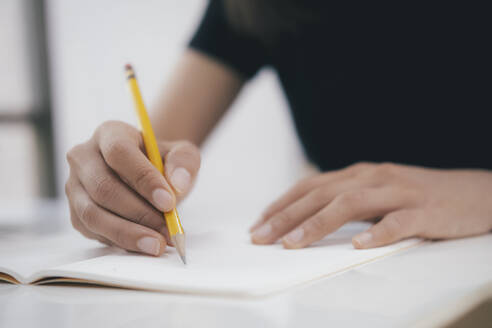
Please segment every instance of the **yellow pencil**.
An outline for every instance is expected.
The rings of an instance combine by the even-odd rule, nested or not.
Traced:
[[[137,115],[139,119],[141,130],[147,155],[152,164],[164,175],[164,167],[160,153],[150,120],[147,113],[138,85],[133,68],[129,63],[125,67],[127,80],[132,94]],[[172,210],[164,213],[165,220],[172,243],[174,244],[184,264],[186,264],[185,249],[185,237],[176,208]]]

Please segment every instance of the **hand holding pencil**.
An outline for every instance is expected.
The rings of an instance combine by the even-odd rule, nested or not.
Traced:
[[[161,174],[164,174],[164,167],[153,129],[140,92],[134,71],[129,63],[125,67],[128,84],[133,97],[136,113],[138,117],[142,133],[145,148],[147,156],[152,164],[156,167]],[[169,211],[164,211],[164,215],[169,237],[172,243],[176,248],[184,264],[186,264],[185,245],[185,235],[176,209],[173,208]]]
[[[164,162],[162,174],[148,158],[141,132],[132,126],[119,121],[109,121],[100,125],[89,140],[72,148],[66,155],[70,166],[70,176],[66,184],[66,193],[69,201],[72,225],[83,235],[110,245],[114,245],[132,251],[158,256],[165,252],[166,244],[173,244],[163,214],[173,210],[178,202],[190,191],[200,166],[200,154],[198,148],[187,141],[156,141],[161,160]]]

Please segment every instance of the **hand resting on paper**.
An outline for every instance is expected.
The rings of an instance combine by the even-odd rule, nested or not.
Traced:
[[[145,155],[142,137],[138,130],[122,122],[110,121],[102,124],[88,141],[76,146],[67,153],[67,159],[70,166],[70,176],[66,184],[66,193],[69,201],[72,225],[86,237],[129,250],[155,255],[160,255],[164,252],[168,238],[162,211],[170,211],[190,191],[200,166],[200,154],[198,148],[186,141],[172,142],[159,141],[159,148],[164,159],[165,177],[152,165]]]
[[[434,239],[456,238],[486,233],[492,230],[492,173],[485,170],[441,170],[385,163],[381,164],[359,163],[344,169],[320,174],[301,181],[268,208],[259,220],[251,229],[251,240],[257,244],[271,244],[281,239],[285,248],[301,248],[307,246],[333,232],[349,221],[382,219],[366,231],[353,237],[352,242],[355,248],[371,248],[389,244],[405,238],[415,236]]]

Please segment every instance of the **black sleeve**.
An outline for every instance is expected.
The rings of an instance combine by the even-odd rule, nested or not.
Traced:
[[[267,59],[266,50],[261,42],[253,37],[242,34],[230,26],[227,20],[222,0],[210,0],[203,18],[198,28],[188,46],[218,60],[241,74],[248,79],[255,75],[258,70],[267,63]]]

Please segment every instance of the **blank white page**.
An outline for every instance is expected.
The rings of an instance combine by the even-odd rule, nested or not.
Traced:
[[[311,247],[297,250],[286,250],[279,244],[267,246],[252,245],[248,233],[244,228],[236,227],[219,230],[187,231],[187,265],[183,264],[172,247],[160,258],[128,253],[113,254],[61,266],[44,272],[38,277],[49,276],[59,276],[83,279],[116,286],[187,293],[195,293],[241,295],[259,295],[266,294],[332,275],[417,244],[421,241],[417,239],[407,240],[390,246],[367,250],[355,250],[350,242],[353,235],[366,229],[369,225],[358,223],[348,225]]]
[[[76,262],[108,254],[118,252],[115,248],[106,247],[99,243],[82,237],[78,232],[72,231],[70,233],[51,236],[36,236],[20,238],[18,240],[0,241],[0,272],[4,272],[22,283],[29,283],[32,281],[31,276],[35,275],[41,270]]]

